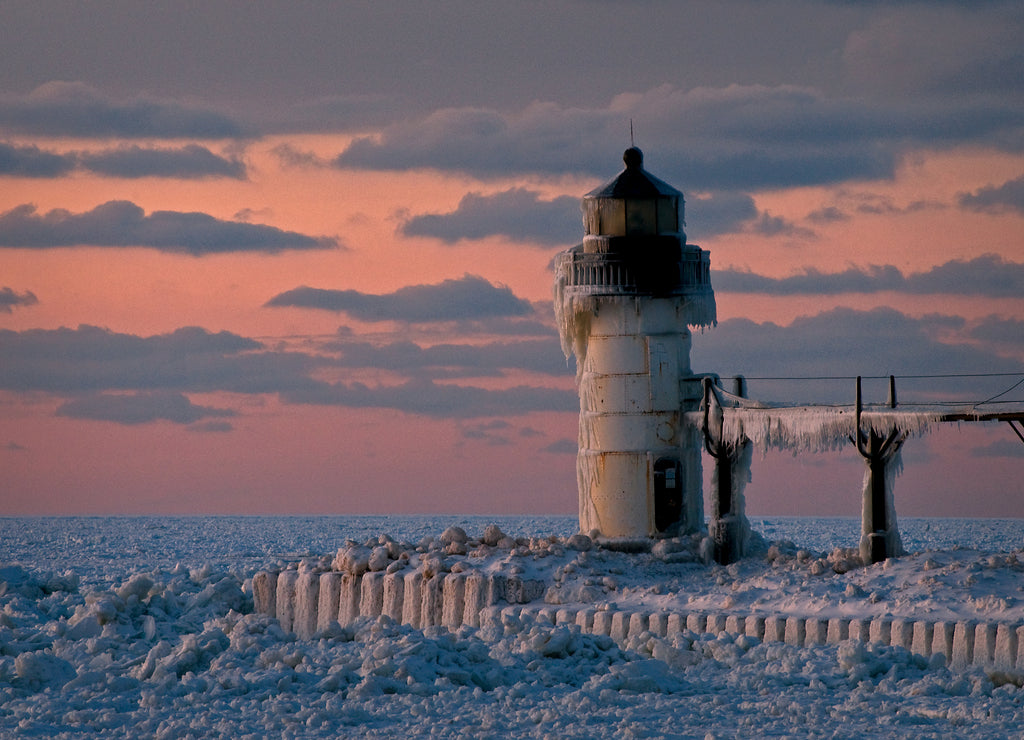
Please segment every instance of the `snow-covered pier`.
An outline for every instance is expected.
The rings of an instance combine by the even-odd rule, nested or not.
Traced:
[[[420,629],[432,627],[455,631],[464,626],[499,632],[537,623],[610,638],[624,647],[674,639],[680,635],[730,635],[738,639],[808,647],[853,641],[901,647],[938,665],[959,669],[974,666],[1015,681],[1024,680],[1024,609],[1016,604],[1010,588],[1024,566],[1013,557],[985,561],[985,567],[1007,571],[1009,578],[997,581],[992,592],[977,598],[975,611],[934,603],[910,592],[962,572],[969,584],[981,567],[952,554],[948,563],[938,562],[934,553],[922,560],[911,557],[863,568],[856,549],[838,550],[825,558],[765,547],[760,555],[726,568],[712,563],[712,540],[697,536],[658,541],[646,552],[627,552],[594,545],[588,537],[511,539],[493,528],[476,540],[456,528],[450,528],[437,540],[426,540],[413,548],[382,536],[376,543],[348,544],[333,558],[307,559],[286,570],[259,572],[252,581],[255,610],[276,617],[282,628],[305,640],[328,634],[366,619],[386,618]],[[862,591],[859,574],[880,569],[907,594],[892,602]],[[764,567],[761,587],[711,594],[699,582],[718,583]],[[807,580],[787,595],[777,582],[793,584],[798,573]],[[620,549],[631,543],[606,543]],[[809,599],[806,588],[819,591]]]

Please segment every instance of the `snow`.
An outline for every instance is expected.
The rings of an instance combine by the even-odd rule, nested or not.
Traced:
[[[768,540],[759,551],[726,568],[700,561],[701,537],[661,541],[649,552],[629,553],[590,547],[573,533],[572,518],[435,518],[287,519],[0,520],[0,737],[329,737],[821,737],[1017,737],[1024,722],[1024,694],[1013,677],[970,664],[956,669],[902,647],[852,640],[809,647],[757,639],[730,627],[725,614],[817,616],[808,632],[830,617],[1024,624],[1024,521],[906,520],[904,543],[912,554],[865,568],[856,564],[856,520],[840,522],[854,534],[848,548],[814,548],[835,538],[835,520],[751,520],[752,528]],[[326,628],[310,639],[297,639],[273,619],[253,612],[253,576],[259,569],[297,567],[300,575],[329,567],[344,553],[342,566],[383,574],[395,563],[411,574],[424,563],[443,572],[508,572],[549,582],[542,608],[589,608],[600,622],[631,611],[705,613],[725,628],[714,635],[685,628],[666,636],[652,628],[618,641],[552,621],[538,609],[503,612],[480,628],[411,628],[384,616]]]

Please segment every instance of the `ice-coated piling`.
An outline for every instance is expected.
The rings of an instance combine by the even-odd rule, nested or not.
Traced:
[[[417,629],[421,628],[422,594],[423,574],[419,571],[413,571],[406,574],[404,578],[403,616],[402,622]]]
[[[785,642],[787,620],[786,616],[770,615],[765,618],[765,625],[764,640],[767,642]]]
[[[1016,667],[1019,642],[1018,641],[1018,626],[1001,623],[996,628],[995,648],[993,658],[993,667],[1004,672],[1014,671]]]
[[[748,616],[744,622],[745,634],[750,637],[754,637],[760,640],[764,640],[765,636],[765,618],[762,616]]]
[[[326,629],[337,620],[339,609],[342,574],[332,571],[320,574],[319,592],[317,612],[317,631]]]
[[[593,607],[588,607],[578,611],[575,622],[582,632],[587,633],[594,633],[594,622],[597,612]]]
[[[926,621],[918,621],[913,624],[913,634],[910,649],[913,653],[925,656],[929,656],[934,653],[933,646],[933,637],[934,627],[933,623]]]
[[[295,604],[295,592],[298,575],[298,570],[287,570],[278,574],[276,595],[277,617],[282,629],[286,632],[293,630],[293,620]]]
[[[805,619],[805,643],[808,647],[825,644],[827,641],[828,627],[829,623],[827,619],[815,617]]]
[[[382,613],[399,622],[403,622],[404,604],[404,575],[399,572],[385,574],[383,585],[383,596]]]
[[[972,664],[974,652],[974,638],[977,625],[974,621],[957,621],[954,627],[952,651],[952,657],[950,661],[951,666],[958,669],[964,668]]]
[[[340,586],[339,599],[338,621],[344,627],[355,621],[359,614],[359,606],[361,586],[359,577],[349,573],[343,573]]]
[[[666,623],[666,636],[670,636],[681,632],[687,629],[688,615],[679,612],[675,612],[668,615]]]
[[[656,612],[648,616],[648,630],[653,634],[659,637],[665,637],[668,633],[668,625],[669,615],[663,612]]]
[[[789,616],[786,620],[785,624],[784,641],[788,644],[797,647],[803,647],[806,639],[805,626],[805,619],[795,616]]]
[[[464,599],[466,578],[463,574],[449,573],[444,577],[442,589],[443,597],[442,617],[441,623],[450,629],[456,629],[463,623],[464,607]]]
[[[870,621],[868,639],[870,642],[884,645],[889,645],[891,641],[891,620],[886,618],[877,618]]]
[[[953,649],[953,642],[955,631],[955,624],[947,621],[939,621],[934,623],[932,631],[933,631],[931,654],[941,654],[945,657],[947,664],[952,663]]]
[[[898,646],[908,650],[912,650],[914,621],[905,619],[893,619],[890,628],[890,644],[894,646]]]
[[[870,620],[855,618],[849,620],[848,627],[848,638],[859,640],[865,643],[870,642]]]
[[[421,585],[421,602],[420,627],[437,626],[442,624],[443,595],[443,575],[435,574],[434,576],[424,579]]]
[[[727,615],[725,622],[725,631],[731,634],[740,635],[745,634],[745,617],[738,615]]]
[[[691,631],[697,633],[701,633],[706,631],[707,615],[695,612],[692,612],[687,615],[686,622],[686,628]]]
[[[257,613],[267,614],[276,616],[277,612],[276,596],[278,573],[271,571],[260,571],[253,576],[253,588],[254,608]]]
[[[826,642],[829,644],[835,644],[847,640],[850,636],[849,632],[850,620],[845,618],[835,617],[829,620],[827,629]]]
[[[611,632],[612,625],[615,612],[604,610],[595,612],[591,630],[593,634],[609,636]]]
[[[464,608],[463,623],[473,627],[480,626],[479,617],[480,612],[488,603],[489,582],[480,572],[473,572],[466,576],[463,594]]]
[[[383,603],[383,583],[384,573],[379,571],[365,573],[361,579],[359,610],[359,615],[363,617],[376,617],[382,613]]]
[[[293,630],[300,639],[308,639],[317,631],[317,611],[319,596],[319,574],[312,572],[301,572],[296,582],[295,597],[295,606],[293,618]]]
[[[975,633],[973,655],[973,663],[978,666],[983,667],[991,667],[994,662],[997,641],[998,625],[991,623],[980,623],[976,625]]]

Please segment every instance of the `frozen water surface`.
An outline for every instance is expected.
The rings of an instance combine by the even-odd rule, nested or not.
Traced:
[[[569,536],[576,530],[575,517],[424,517],[0,518],[0,737],[580,737],[915,737],[1019,737],[1024,723],[1024,691],[1006,677],[976,668],[952,671],[900,648],[849,642],[806,649],[724,633],[714,636],[684,632],[665,639],[640,636],[624,646],[568,628],[517,620],[483,630],[419,631],[383,619],[363,621],[310,640],[296,640],[265,616],[252,614],[251,574],[263,568],[336,552],[349,538],[360,543],[384,533],[412,545],[454,524],[477,536],[492,522],[513,536]],[[691,599],[702,604],[832,609],[850,615],[913,609],[1020,623],[1024,598],[1024,521],[900,519],[909,558],[839,574],[817,567],[835,547],[855,547],[860,526],[856,519],[751,518],[751,526],[769,540],[794,543],[726,568],[593,553],[563,575],[598,579],[625,605],[635,598]]]

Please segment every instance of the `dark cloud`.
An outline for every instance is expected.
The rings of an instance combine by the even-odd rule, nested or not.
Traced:
[[[61,136],[91,138],[173,138],[209,139],[241,138],[249,134],[243,126],[229,117],[213,110],[174,102],[141,98],[116,100],[83,83],[49,82],[37,88],[27,95],[7,95],[0,98],[0,131],[35,136]]]
[[[503,446],[511,444],[510,439],[505,435],[512,430],[512,424],[500,418],[468,425],[460,425],[459,431],[462,438],[469,440],[480,441],[492,446]]]
[[[764,212],[750,224],[750,230],[757,234],[768,237],[786,237],[806,239],[816,236],[812,230],[801,227],[782,217],[772,216],[769,212]]]
[[[44,151],[35,146],[16,146],[0,143],[0,175],[41,178],[57,178],[76,170],[104,176],[126,178],[159,177],[190,179],[217,177],[246,179],[245,164],[239,159],[217,155],[205,147],[194,144],[172,149],[128,146],[94,152],[58,153]]]
[[[745,225],[753,221],[758,214],[753,198],[749,194],[721,192],[697,197],[687,197],[685,216],[688,236],[697,239],[742,231]]]
[[[1019,362],[979,347],[973,342],[946,337],[950,323],[939,315],[914,319],[888,307],[867,311],[839,308],[808,317],[800,317],[787,326],[736,319],[722,321],[716,328],[693,337],[692,365],[695,370],[730,376],[737,374],[777,380],[751,382],[751,396],[774,400],[852,402],[854,376],[922,376],[982,373],[1020,372]],[[910,391],[905,400],[937,397],[948,401],[955,393],[958,400],[980,401],[1005,387],[1005,379],[952,379],[899,381],[901,392]],[[833,382],[785,381],[781,378],[837,378]],[[884,387],[876,389],[877,400],[884,400]]]
[[[389,294],[369,294],[354,290],[340,290],[320,289],[303,286],[278,295],[267,302],[265,306],[309,308],[347,313],[354,318],[366,321],[384,321],[429,322],[494,317],[523,316],[530,314],[533,310],[529,302],[515,296],[508,287],[493,284],[481,277],[468,274],[459,279],[448,279],[439,284],[406,286]]]
[[[57,409],[56,415],[73,418],[114,422],[119,424],[134,425],[164,420],[180,424],[189,424],[211,417],[235,417],[235,411],[195,405],[185,396],[178,393],[157,391],[128,394],[96,394],[66,402]]]
[[[1004,344],[1024,344],[1024,320],[991,315],[984,318],[972,327],[970,331],[970,336],[983,341]]]
[[[493,390],[476,387],[441,384],[423,380],[415,380],[401,385],[370,387],[360,383],[323,383],[316,387],[283,393],[281,398],[291,403],[341,406],[363,408],[369,407],[398,409],[405,412],[440,418],[473,418],[527,413],[537,411],[573,411],[579,408],[578,396],[575,391],[523,386],[499,390]]]
[[[11,288],[6,286],[0,289],[0,313],[12,313],[14,307],[30,306],[38,303],[38,299],[30,290],[22,294],[15,293]]]
[[[579,450],[579,444],[576,439],[562,438],[542,448],[541,451],[549,454],[570,455],[576,455]]]
[[[257,341],[226,332],[211,333],[199,328],[183,328],[169,334],[140,337],[83,325],[77,329],[0,331],[0,389],[25,393],[49,393],[65,399],[59,414],[84,419],[99,419],[128,424],[162,420],[190,424],[204,419],[212,431],[222,431],[227,410],[194,406],[185,394],[220,392],[247,394],[276,394],[286,403],[316,404],[362,408],[387,408],[435,417],[471,418],[578,408],[575,392],[521,385],[503,390],[442,384],[432,382],[430,362],[466,363],[465,369],[451,364],[451,373],[465,376],[497,374],[499,362],[507,362],[508,369],[546,367],[558,353],[558,342],[551,340],[549,351],[531,342],[520,348],[491,346],[464,352],[455,347],[421,351],[424,359],[388,363],[389,349],[350,363],[330,357],[331,346],[316,348],[316,354],[268,350]],[[352,382],[326,383],[316,377],[321,371],[349,367],[390,366],[406,380],[398,385],[372,387]]]
[[[814,223],[830,223],[841,222],[849,220],[850,216],[837,207],[833,206],[827,206],[808,214],[808,220]]]
[[[1024,458],[1024,445],[1009,429],[1006,434],[1011,435],[1011,438],[996,441],[990,444],[972,449],[971,456],[976,457]]]
[[[454,108],[439,110],[424,118],[387,127],[380,136],[356,138],[335,160],[339,167],[403,170],[421,168],[464,171],[483,178],[528,172],[553,173],[577,172],[605,177],[615,168],[607,154],[619,146],[632,118],[644,122],[642,144],[650,171],[679,186],[706,189],[743,189],[835,183],[853,179],[890,178],[903,152],[911,146],[945,147],[968,142],[1019,151],[1019,129],[1024,123],[1024,106],[1014,100],[952,100],[933,103],[900,99],[878,102],[832,97],[814,89],[794,86],[732,85],[724,88],[695,88],[688,91],[666,85],[641,94],[620,95],[605,107],[569,107],[552,103],[534,104],[511,114],[485,108]]]
[[[988,186],[971,193],[963,193],[959,195],[958,202],[961,207],[971,210],[990,213],[1013,212],[1024,215],[1024,175],[997,186]]]
[[[505,191],[488,195],[469,193],[461,199],[455,211],[441,214],[426,214],[410,217],[400,229],[405,236],[430,236],[450,244],[469,239],[480,239],[496,235],[540,245],[574,244],[578,242],[582,234],[580,203],[579,197],[564,196],[549,200],[541,200],[539,193],[523,188],[514,188]]]
[[[58,154],[42,150],[36,146],[15,146],[0,142],[0,175],[5,176],[44,178],[55,178],[66,174],[75,168],[78,159],[73,155]]]
[[[74,214],[64,210],[52,210],[45,214],[38,214],[34,205],[24,204],[0,215],[0,247],[27,248],[43,248],[77,246],[127,247],[150,247],[166,252],[190,254],[194,256],[235,252],[255,252],[274,253],[290,249],[314,249],[338,247],[337,240],[324,237],[317,238],[268,226],[220,220],[205,213],[165,211],[155,211],[147,216],[139,206],[127,201],[110,201],[84,213]]]
[[[1001,298],[1009,298],[1024,295],[1024,264],[1007,261],[998,255],[986,254],[970,260],[952,260],[924,272],[905,275],[897,268],[891,265],[860,268],[852,267],[838,273],[826,273],[809,268],[802,273],[783,278],[772,278],[743,271],[727,269],[713,271],[712,279],[715,289],[725,292],[770,294],[775,295],[830,295],[846,293],[872,293],[884,291],[897,291],[916,294],[974,295]]]
[[[246,179],[246,167],[240,159],[218,156],[205,147],[192,144],[174,149],[159,149],[136,146],[125,147],[92,153],[83,153],[79,157],[82,166],[89,171],[106,176],[126,178],[157,177],[192,179],[223,177],[238,179]]]
[[[41,391],[64,394],[113,390],[166,390],[198,392],[223,390],[247,393],[273,392],[302,379],[315,364],[309,356],[292,353],[266,353],[259,342],[228,332],[211,333],[199,328],[182,328],[168,334],[140,337],[91,326],[81,326],[76,329],[63,328],[54,330],[33,329],[20,332],[0,330],[0,388],[17,391]]]
[[[379,345],[355,340],[328,346],[340,352],[340,365],[348,367],[375,368],[404,372],[417,371],[418,377],[425,377],[425,372],[431,377],[473,377],[502,375],[505,369],[517,369],[558,376],[568,376],[571,371],[555,338],[514,342],[496,342],[481,344],[459,344],[443,343],[425,347],[410,341],[402,341]]]

